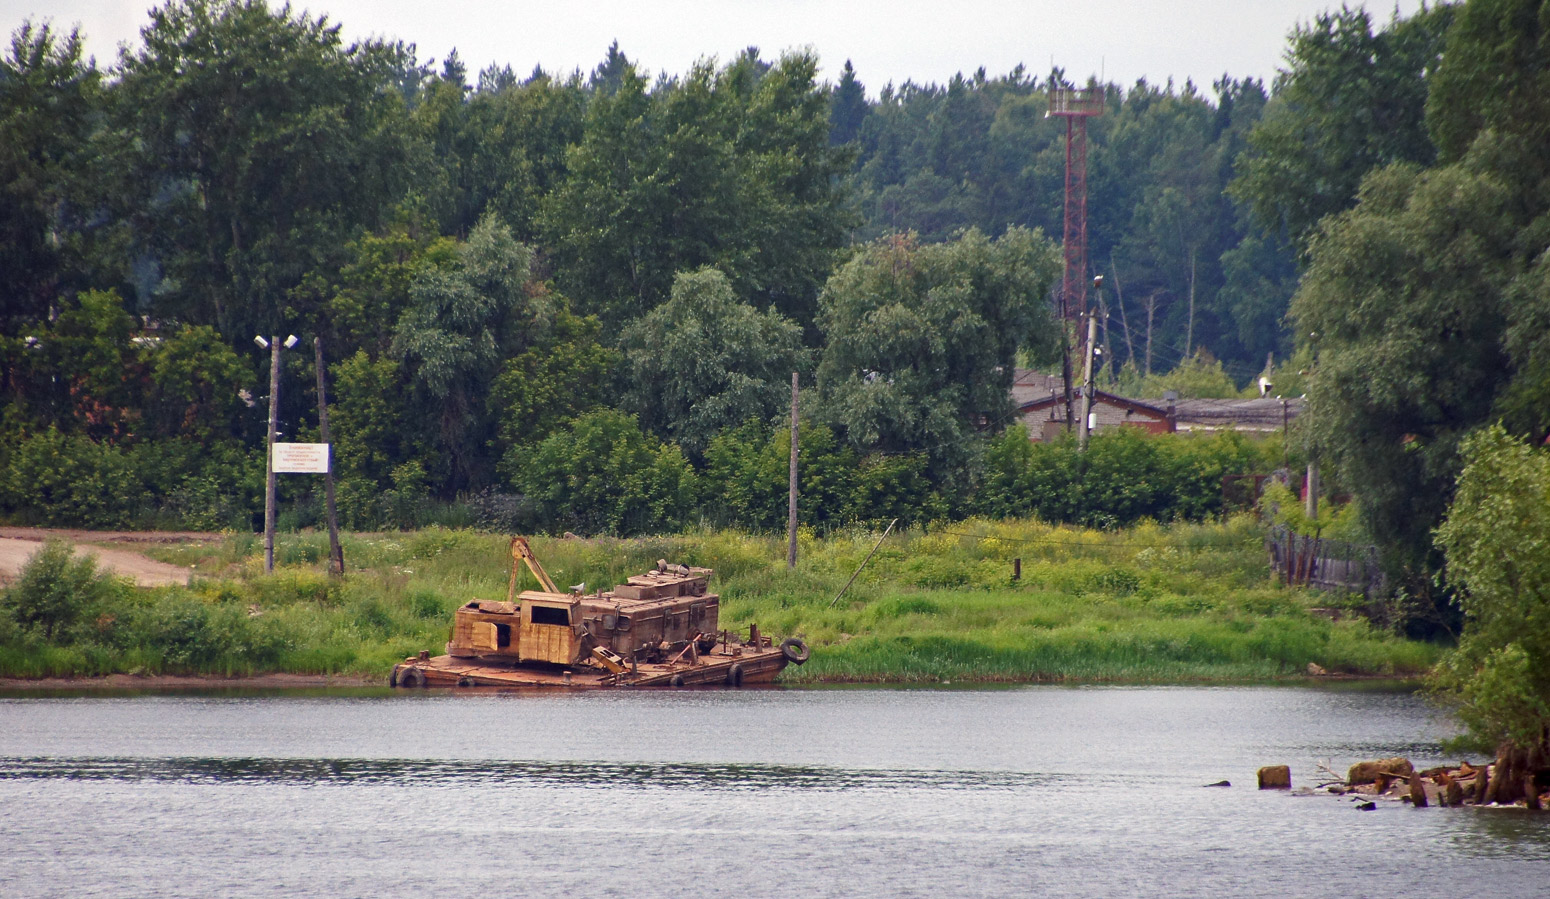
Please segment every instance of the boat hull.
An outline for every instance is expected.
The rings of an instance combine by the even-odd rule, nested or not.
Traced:
[[[771,683],[789,661],[780,647],[733,647],[699,655],[696,659],[658,664],[638,664],[618,673],[591,666],[505,664],[495,661],[444,656],[410,658],[395,666],[389,680],[391,687],[538,687],[589,688],[717,686],[735,687]]]

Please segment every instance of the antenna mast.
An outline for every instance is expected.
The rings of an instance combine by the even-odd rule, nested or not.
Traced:
[[[1064,198],[1064,226],[1063,245],[1064,269],[1059,304],[1059,313],[1067,335],[1062,374],[1065,386],[1067,429],[1073,425],[1071,350],[1072,326],[1086,313],[1087,261],[1087,119],[1103,114],[1105,102],[1104,87],[1075,88],[1051,85],[1048,89],[1048,110],[1046,116],[1066,118],[1066,168]],[[1077,327],[1078,355],[1085,342]]]

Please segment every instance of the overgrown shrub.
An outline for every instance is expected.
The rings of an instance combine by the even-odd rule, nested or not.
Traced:
[[[705,517],[712,522],[759,531],[783,530],[788,518],[790,427],[770,427],[758,422],[749,422],[737,428],[725,430],[713,439],[705,453],[706,469],[702,477]],[[850,521],[858,457],[854,449],[841,444],[830,427],[805,420],[800,423],[798,443],[799,521],[800,525],[826,527]]]
[[[1149,436],[1124,428],[1093,435],[1085,455],[1071,438],[1031,444],[1020,426],[994,439],[987,449],[984,482],[972,505],[982,515],[999,518],[1032,515],[1046,521],[1107,529],[1131,525],[1144,519],[1197,521],[1222,513],[1222,475],[1245,474],[1263,470],[1269,465],[1262,448],[1235,432],[1220,432],[1205,438],[1191,435]]]
[[[0,512],[31,523],[56,526],[78,526],[108,528],[131,526],[147,491],[130,457],[117,447],[78,435],[66,435],[51,425],[43,432],[11,443],[0,466]]]
[[[660,532],[680,527],[694,514],[698,480],[679,449],[642,432],[633,416],[608,409],[580,417],[566,431],[541,441],[517,473],[517,486],[536,503],[541,524],[550,531],[572,530],[585,534],[623,535]]]
[[[17,582],[0,596],[0,603],[9,618],[23,630],[38,634],[47,642],[63,644],[72,642],[74,627],[105,606],[121,589],[112,577],[98,572],[94,559],[89,556],[75,557],[68,542],[50,539],[32,556],[24,567]]]

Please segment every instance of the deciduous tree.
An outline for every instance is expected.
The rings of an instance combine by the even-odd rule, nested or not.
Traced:
[[[1458,645],[1434,672],[1433,685],[1454,702],[1459,718],[1480,741],[1501,749],[1499,764],[1510,768],[1514,750],[1530,752],[1541,765],[1550,754],[1550,455],[1510,436],[1505,430],[1495,425],[1470,436],[1463,444],[1464,467],[1446,519],[1437,532],[1437,541],[1446,553],[1448,580],[1455,585],[1466,622]]]
[[[828,341],[817,373],[824,418],[840,427],[853,445],[864,450],[927,453],[934,477],[945,478],[972,457],[975,436],[981,429],[997,432],[1011,420],[1009,392],[1018,350],[1048,357],[1057,334],[1049,313],[1048,292],[1060,269],[1056,248],[1039,232],[1013,228],[994,242],[973,229],[951,244],[920,245],[909,235],[872,243],[833,275],[822,293],[819,323]]]
[[[15,334],[32,322],[43,318],[65,288],[76,286],[83,230],[96,212],[88,186],[95,160],[93,136],[99,125],[102,96],[101,78],[92,61],[84,58],[80,33],[58,34],[50,25],[25,22],[13,33],[0,62],[0,296],[6,297],[0,316],[0,333]]]
[[[1429,536],[1447,504],[1458,467],[1458,441],[1489,418],[1492,404],[1509,371],[1502,338],[1506,317],[1502,296],[1513,275],[1514,197],[1494,175],[1460,165],[1422,172],[1406,164],[1378,171],[1365,182],[1357,207],[1330,220],[1312,246],[1310,267],[1293,302],[1292,318],[1318,352],[1306,420],[1317,446],[1338,465],[1345,479],[1359,491],[1368,531],[1387,548],[1394,567],[1408,570],[1409,589],[1422,591],[1430,579]]]
[[[1456,8],[1440,3],[1375,31],[1368,11],[1346,7],[1317,15],[1312,22],[1293,29],[1286,54],[1287,67],[1278,78],[1271,103],[1249,137],[1249,147],[1231,191],[1250,208],[1261,227],[1270,234],[1284,234],[1305,253],[1321,219],[1353,206],[1365,174],[1398,161],[1429,165],[1436,156],[1425,122],[1429,78],[1442,59],[1444,37]]]
[[[279,328],[286,294],[362,228],[371,226],[401,197],[409,156],[402,97],[390,80],[395,64],[389,49],[375,42],[344,46],[335,24],[285,7],[273,11],[261,0],[173,0],[152,10],[141,48],[124,51],[112,97],[118,139],[129,149],[126,177],[133,246],[149,276],[147,301],[158,315],[214,325],[232,341]]]
[[[396,324],[391,352],[402,364],[413,390],[413,404],[424,420],[436,421],[437,475],[447,493],[487,480],[493,467],[486,451],[492,437],[485,411],[487,394],[503,359],[525,349],[552,324],[552,309],[542,296],[527,291],[531,251],[513,238],[509,230],[492,215],[487,215],[459,248],[452,266],[421,271],[410,288],[410,302]]]
[[[736,297],[730,282],[720,270],[704,269],[677,275],[670,299],[630,326],[621,337],[624,379],[622,406],[636,413],[644,428],[674,442],[693,456],[702,453],[716,433],[751,419],[768,422],[787,405],[791,372],[809,368],[799,326],[771,310],[762,313]]]

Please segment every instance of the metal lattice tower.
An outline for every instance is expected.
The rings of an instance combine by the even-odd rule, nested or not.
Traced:
[[[1060,313],[1063,319],[1075,320],[1085,313],[1087,290],[1087,207],[1086,170],[1087,118],[1103,114],[1106,93],[1102,87],[1076,88],[1052,86],[1049,90],[1049,106],[1046,117],[1062,117],[1066,119],[1066,170],[1064,200],[1064,271],[1060,302]]]

